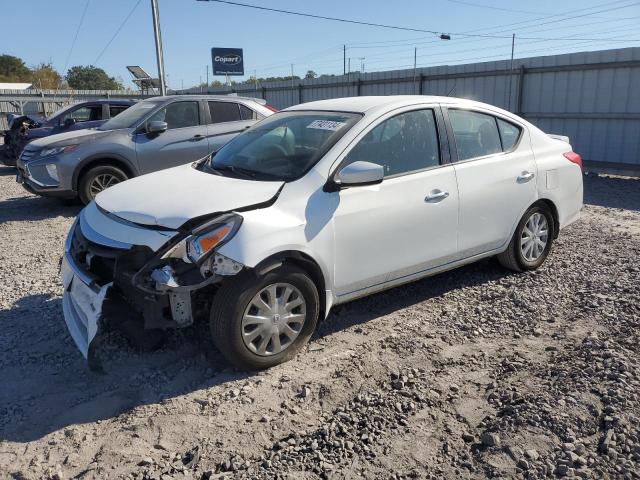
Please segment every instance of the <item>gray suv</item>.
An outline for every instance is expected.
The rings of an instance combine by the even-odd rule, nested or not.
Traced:
[[[79,198],[84,204],[88,203],[101,191],[128,178],[195,161],[218,149],[236,135],[275,111],[261,100],[234,96],[203,96],[154,97],[140,102],[95,129],[68,132],[33,141],[26,146],[17,162],[18,173],[17,180],[30,192],[45,196],[55,196],[63,198]]]

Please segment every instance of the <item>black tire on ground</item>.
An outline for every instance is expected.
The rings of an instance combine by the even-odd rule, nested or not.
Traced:
[[[284,264],[260,276],[252,271],[246,271],[226,280],[216,294],[211,308],[210,321],[210,328],[214,343],[229,362],[244,370],[256,370],[268,368],[284,362],[293,357],[308,341],[315,329],[319,314],[319,295],[314,283],[305,271],[293,265]],[[249,350],[242,339],[242,318],[250,302],[256,294],[269,285],[283,282],[291,284],[298,289],[304,298],[306,305],[306,313],[303,325],[298,336],[286,349],[279,353],[267,356],[262,356]]]
[[[96,193],[92,193],[92,185],[94,181],[102,176],[108,176],[104,178],[112,178],[116,181],[112,181],[109,186],[127,180],[128,176],[119,168],[111,165],[99,165],[85,172],[79,180],[78,187],[78,195],[82,203],[86,205],[93,200]]]
[[[503,267],[518,272],[537,269],[542,265],[550,252],[555,234],[556,227],[553,216],[547,207],[542,204],[537,204],[527,210],[519,222],[507,249],[496,256]],[[535,261],[528,261],[523,254],[520,245],[521,240],[525,226],[530,217],[536,213],[540,213],[545,217],[548,226],[547,243],[541,255]]]

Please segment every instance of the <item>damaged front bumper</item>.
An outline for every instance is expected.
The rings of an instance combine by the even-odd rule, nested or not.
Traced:
[[[77,347],[86,359],[89,355],[89,348],[98,331],[102,315],[102,306],[112,282],[100,287],[83,272],[75,263],[71,256],[65,253],[62,260],[61,269],[61,274],[64,291],[63,296],[63,313],[68,330]]]
[[[66,241],[61,267],[61,278],[63,286],[63,310],[65,321],[72,338],[83,355],[91,364],[92,344],[105,324],[122,326],[125,331],[134,324],[139,330],[152,329],[181,328],[193,324],[195,299],[199,307],[203,291],[209,294],[208,287],[221,281],[224,276],[237,274],[243,269],[243,265],[216,253],[206,265],[188,265],[176,258],[168,259],[163,255],[185,236],[179,232],[160,232],[113,218],[97,209],[95,204],[91,204],[81,212],[72,227]],[[127,243],[116,239],[139,240],[139,244]],[[98,228],[103,232],[110,231],[111,239],[98,232]]]

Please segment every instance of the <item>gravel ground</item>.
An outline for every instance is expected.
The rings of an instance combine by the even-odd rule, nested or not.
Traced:
[[[210,344],[205,324],[171,334],[161,350],[139,354],[113,333],[105,344],[107,374],[90,374],[67,333],[62,318],[58,264],[65,234],[79,208],[26,194],[14,181],[12,169],[0,167],[0,413],[0,478],[134,478],[138,479],[279,478],[532,478],[563,476],[589,478],[640,478],[640,306],[640,180],[586,176],[584,218],[563,232],[546,264],[534,273],[512,274],[488,260],[339,307],[324,321],[310,346],[291,362],[255,375],[232,370]]]

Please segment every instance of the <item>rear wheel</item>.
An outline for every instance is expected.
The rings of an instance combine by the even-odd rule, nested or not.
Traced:
[[[265,369],[291,359],[308,340],[315,329],[319,314],[319,295],[314,283],[305,271],[295,266],[283,265],[260,276],[252,272],[244,272],[226,282],[217,292],[212,307],[210,319],[210,327],[214,343],[230,362],[244,369]]]
[[[541,266],[547,257],[552,245],[555,229],[554,219],[549,209],[539,204],[530,208],[523,216],[519,223],[507,249],[502,253],[498,255],[498,259],[503,266],[515,271],[534,270]]]
[[[120,169],[114,166],[108,165],[102,165],[92,168],[83,174],[79,182],[79,187],[78,192],[80,200],[86,205],[93,200],[98,193],[116,184],[128,179],[128,176]]]

